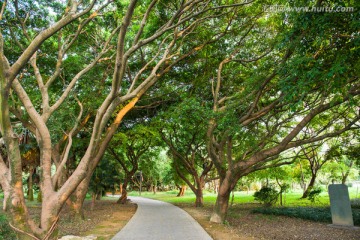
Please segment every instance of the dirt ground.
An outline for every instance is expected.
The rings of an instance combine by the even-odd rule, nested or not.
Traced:
[[[293,240],[293,239],[330,240],[356,240],[360,239],[360,229],[355,230],[351,229],[339,229],[330,227],[325,223],[320,223],[293,218],[278,216],[272,216],[260,214],[254,214],[250,212],[254,205],[241,205],[235,206],[229,213],[227,224],[220,224],[210,223],[209,220],[212,209],[210,207],[200,208],[196,208],[191,205],[182,204],[178,205],[193,216],[215,240],[237,240],[264,239]],[[63,209],[63,216],[60,221],[59,225],[60,235],[76,235],[80,236],[97,235],[99,240],[108,240],[120,230],[130,219],[136,211],[136,205],[130,203],[125,205],[116,204],[115,201],[105,200],[107,201],[97,201],[93,211],[90,210],[90,203],[86,201],[85,208],[85,221],[79,222],[74,222],[69,215],[67,209]],[[36,213],[36,207],[31,211]]]
[[[222,225],[210,223],[209,221],[212,210],[211,208],[205,208],[201,209],[188,206],[180,206],[186,211],[195,218],[214,239],[215,240],[246,240],[253,239],[270,240],[274,239],[281,240],[293,240],[297,239],[302,240],[356,240],[360,239],[360,228],[356,229],[342,229],[329,227],[327,223],[321,223],[299,219],[280,216],[257,214],[251,213],[251,209],[255,208],[253,204],[240,204],[229,211],[229,215],[227,219],[227,224],[222,224]]]
[[[59,238],[66,235],[85,236],[94,235],[98,236],[98,240],[110,240],[131,218],[136,211],[136,204],[130,203],[124,205],[120,204],[116,204],[116,200],[102,200],[96,202],[93,210],[91,210],[91,201],[86,201],[84,205],[84,213],[85,219],[82,221],[76,220],[69,214],[69,210],[66,205],[61,213],[60,219],[58,224],[59,232]],[[29,208],[31,214],[36,218],[40,211],[40,206],[33,206]]]

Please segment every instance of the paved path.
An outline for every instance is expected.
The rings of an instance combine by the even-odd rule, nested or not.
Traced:
[[[140,197],[130,197],[131,201],[136,203],[138,206],[136,213],[134,215],[124,228],[111,239],[114,240],[213,240],[202,227],[187,213],[183,210],[171,204],[155,200],[148,199]]]

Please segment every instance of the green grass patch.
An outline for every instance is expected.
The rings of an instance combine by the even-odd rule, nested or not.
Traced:
[[[319,222],[332,223],[330,207],[273,207],[271,208],[257,208],[251,211],[254,213],[258,213],[270,215],[286,216]],[[352,209],[353,215],[354,225],[360,225],[360,209]]]
[[[195,201],[196,197],[194,193],[190,191],[187,191],[184,196],[180,197],[177,197],[178,191],[169,191],[165,192],[158,192],[155,194],[151,192],[142,192],[140,197],[144,197],[162,201],[167,202],[174,204],[183,204],[181,203],[191,204],[195,203]],[[246,193],[248,192],[235,192],[234,203],[235,204],[246,203],[253,202],[254,200],[253,194],[252,192]],[[203,197],[205,206],[206,205],[214,205],[216,201],[217,195],[217,194],[211,192],[205,191],[204,192]],[[129,196],[139,196],[139,192],[131,192],[130,191]]]
[[[10,226],[7,219],[6,215],[0,213],[0,240],[6,240],[13,239],[17,239],[17,238],[14,232]]]

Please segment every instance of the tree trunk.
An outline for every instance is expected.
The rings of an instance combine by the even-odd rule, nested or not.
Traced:
[[[97,190],[96,196],[96,200],[101,200],[103,194],[102,190],[98,191]]]
[[[122,187],[122,183],[120,183],[119,190],[119,191],[121,195],[123,190]]]
[[[223,223],[225,221],[228,209],[230,194],[234,185],[230,180],[232,178],[228,177],[232,174],[227,174],[227,175],[221,182],[220,180],[220,184],[216,201],[213,212],[210,219],[211,222],[219,223]]]
[[[92,193],[92,199],[91,206],[91,210],[92,212],[95,206],[96,199],[97,195],[96,193]]]
[[[303,194],[301,198],[303,199],[307,198],[310,192],[313,188],[315,184],[316,176],[316,174],[312,174],[310,182]]]
[[[30,201],[34,201],[33,188],[33,178],[34,168],[31,166],[30,165],[29,174],[30,172],[29,176],[27,184],[28,184],[27,199]]]
[[[8,209],[8,203],[10,198],[10,194],[9,189],[5,189],[3,188],[4,195],[3,204],[3,211],[7,211]]]
[[[121,189],[122,189],[120,198],[117,201],[118,204],[126,204],[127,202],[127,195],[128,197],[127,188],[128,181],[129,180],[125,179],[123,184],[122,185]]]
[[[84,220],[85,217],[83,211],[83,204],[86,197],[87,191],[88,193],[88,188],[91,178],[92,174],[88,174],[84,180],[79,184],[75,191],[71,196],[69,201],[68,202],[67,200],[68,206],[70,202],[70,207],[72,208],[73,214],[75,220]]]
[[[3,159],[1,155],[0,156],[0,181],[1,187],[3,191],[4,195],[3,204],[3,211],[7,211],[8,207],[7,208],[10,196],[10,185],[9,178],[8,169],[3,161]]]
[[[127,198],[128,194],[126,189],[127,188],[123,187],[122,193],[120,197],[117,201],[117,203],[126,204],[127,200]]]
[[[179,187],[179,192],[177,196],[178,197],[184,196],[184,195],[186,191],[186,185],[183,185]]]
[[[220,186],[217,197],[213,212],[210,219],[211,222],[219,223],[223,223],[225,220],[227,213],[229,201],[231,190],[221,185]]]
[[[198,188],[196,192],[196,196],[195,207],[204,207],[203,196],[203,192],[202,188]]]

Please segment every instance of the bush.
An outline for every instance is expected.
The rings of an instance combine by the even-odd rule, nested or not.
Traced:
[[[314,187],[309,193],[307,198],[313,203],[316,201],[314,200],[317,200],[319,196],[322,191],[322,188],[318,187]]]
[[[277,201],[279,194],[276,190],[270,187],[263,187],[258,191],[253,194],[255,200],[260,202],[266,205],[266,206],[270,206],[274,204]]]
[[[8,221],[5,215],[0,214],[0,240],[4,240],[17,239],[17,238],[13,230],[9,225]]]
[[[317,208],[311,207],[277,207],[275,208],[258,208],[253,210],[252,213],[258,213],[272,215],[276,215],[285,216],[304,219],[319,222],[331,223],[332,221],[330,208],[328,207],[315,207]],[[354,223],[354,225],[360,226],[360,210],[358,209],[353,209],[352,212]]]
[[[356,199],[351,199],[351,207],[354,208],[360,209],[360,198],[354,198]]]

